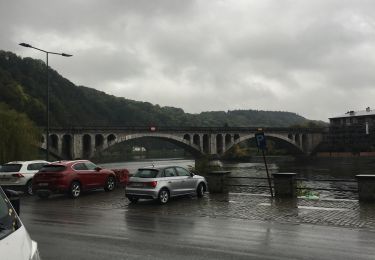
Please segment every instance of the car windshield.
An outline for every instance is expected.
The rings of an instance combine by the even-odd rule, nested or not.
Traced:
[[[0,171],[3,172],[16,172],[20,171],[20,170],[22,166],[22,164],[5,164],[1,166]]]
[[[60,165],[46,165],[42,167],[39,171],[40,172],[60,172],[66,169],[66,166]]]
[[[158,174],[159,171],[155,169],[139,169],[135,175],[134,176],[134,177],[143,178],[155,178]]]
[[[16,214],[9,201],[3,192],[1,188],[0,189],[0,240],[1,240],[16,230],[20,227],[20,223]]]

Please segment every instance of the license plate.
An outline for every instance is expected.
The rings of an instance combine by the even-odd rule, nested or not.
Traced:
[[[48,183],[40,183],[37,185],[42,186],[48,186]]]
[[[133,182],[132,187],[143,187],[144,186],[143,183],[134,183]]]

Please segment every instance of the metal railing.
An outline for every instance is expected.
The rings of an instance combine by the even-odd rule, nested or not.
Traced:
[[[340,182],[349,183],[357,183],[357,180],[353,179],[315,179],[299,178],[294,179],[298,182],[306,183],[311,182],[327,182],[336,183]],[[358,193],[358,189],[342,189],[332,188],[308,187],[310,186],[302,187],[298,187],[298,184],[296,188],[297,190],[301,190],[332,191],[338,191],[349,192]],[[248,184],[235,184],[227,183],[226,185],[230,187],[243,187],[262,188],[266,188],[270,187],[268,185]],[[231,179],[241,179],[258,180],[262,180],[267,181],[267,178],[263,177],[235,176],[228,176],[229,183]],[[273,178],[270,179],[273,180]]]

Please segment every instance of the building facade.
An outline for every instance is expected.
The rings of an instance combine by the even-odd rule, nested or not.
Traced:
[[[369,106],[365,110],[359,111],[349,111],[342,115],[330,118],[329,117],[330,122],[329,131],[325,141],[324,150],[334,152],[346,152],[354,154],[354,155],[369,152],[375,152],[375,110],[371,110]]]

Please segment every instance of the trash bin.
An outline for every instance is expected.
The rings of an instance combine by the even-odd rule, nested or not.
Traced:
[[[211,171],[205,176],[208,183],[208,188],[210,193],[221,193],[228,192],[227,185],[227,178],[226,178],[230,173],[230,171]]]

